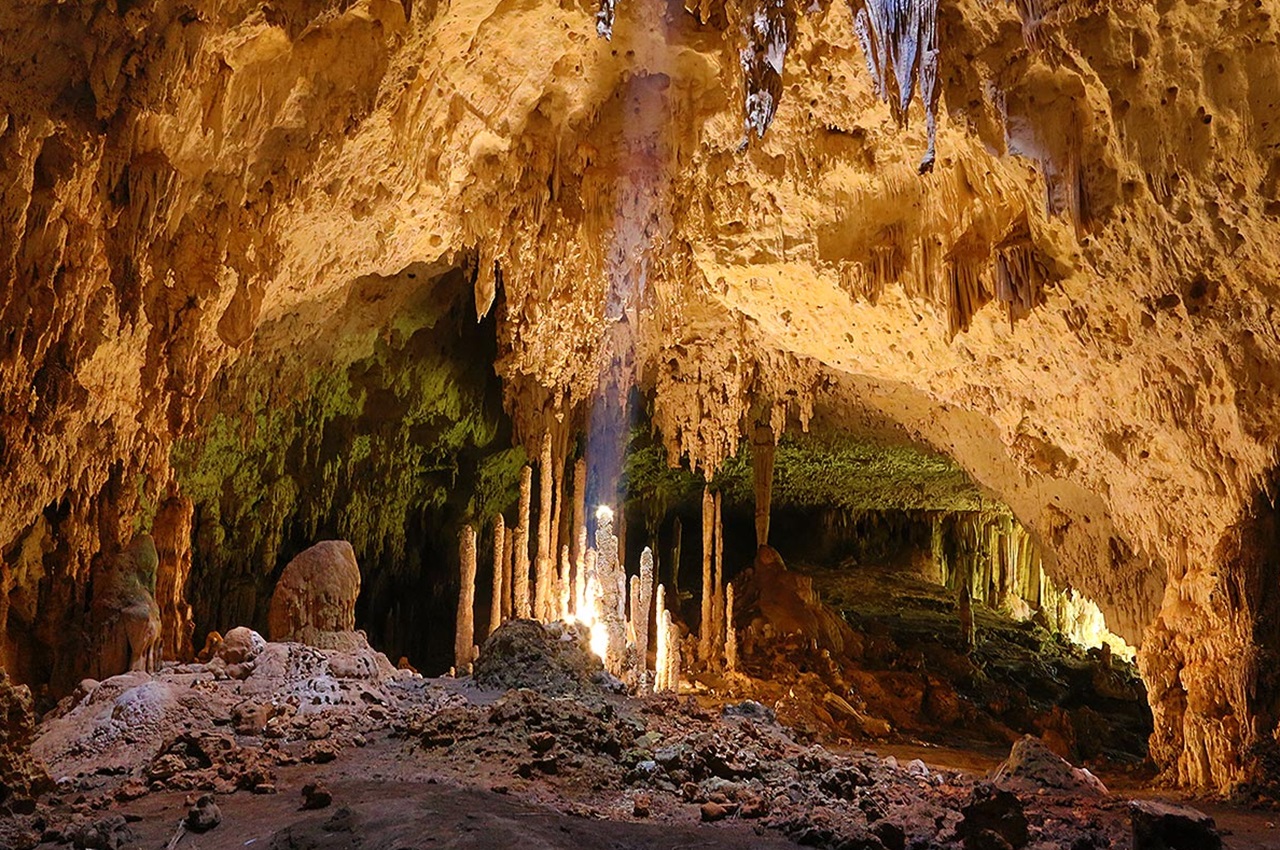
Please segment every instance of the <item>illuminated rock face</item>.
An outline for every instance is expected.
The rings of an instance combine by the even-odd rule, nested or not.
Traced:
[[[520,440],[534,442],[557,415],[578,422],[607,362],[611,385],[641,380],[668,448],[708,470],[735,452],[749,422],[808,418],[819,400],[834,418],[881,417],[953,456],[1057,556],[1046,571],[1097,600],[1114,630],[1141,647],[1158,725],[1152,753],[1188,784],[1221,788],[1245,777],[1275,735],[1274,637],[1258,623],[1271,609],[1267,520],[1278,439],[1280,334],[1271,320],[1280,195],[1277,3],[1213,4],[950,3],[937,10],[938,127],[932,175],[916,175],[929,143],[918,100],[901,129],[868,72],[848,3],[787,10],[788,40],[782,75],[768,132],[745,147],[743,4],[716,11],[631,2],[617,6],[610,42],[596,37],[595,9],[583,5],[310,0],[55,5],[19,0],[0,7],[0,366],[0,656],[19,676],[68,688],[84,671],[75,633],[95,554],[122,546],[170,494],[173,443],[206,427],[202,403],[221,374],[262,361],[281,365],[272,385],[283,396],[297,376],[339,367],[357,356],[316,336],[339,316],[393,318],[417,280],[460,268],[473,277],[477,313],[496,311],[500,374]],[[180,651],[185,624],[165,624],[164,645]]]

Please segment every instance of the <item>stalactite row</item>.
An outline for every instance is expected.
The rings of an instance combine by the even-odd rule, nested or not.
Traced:
[[[635,689],[677,690],[680,666],[679,633],[665,607],[666,590],[655,582],[654,557],[648,547],[642,552],[638,574],[628,579],[619,538],[614,534],[612,510],[602,506],[596,516],[595,548],[586,546],[585,500],[587,464],[579,459],[574,467],[572,520],[567,543],[558,543],[565,491],[563,450],[556,450],[550,437],[543,437],[539,468],[539,502],[535,540],[530,541],[534,469],[527,466],[522,470],[517,525],[509,528],[500,513],[493,523],[492,595],[489,606],[489,634],[510,618],[579,623],[589,632],[592,650],[603,660],[606,669]],[[460,538],[461,587],[459,592],[455,642],[455,670],[460,674],[469,671],[478,650],[473,644],[476,571],[476,530],[467,525]],[[651,624],[655,628],[657,662],[651,675],[647,662]],[[532,541],[535,558],[529,558]]]
[[[784,62],[793,34],[794,26],[786,0],[751,0],[744,26],[746,42],[740,53],[740,60],[744,75],[745,102],[744,107],[746,130],[749,138],[753,130],[757,138],[763,137],[775,114],[782,94],[782,75]]]
[[[1003,611],[1020,620],[1037,619],[1047,628],[1082,646],[1095,647],[1106,645],[1121,658],[1132,659],[1136,650],[1106,627],[1104,616],[1096,604],[1072,588],[1058,590],[1045,573],[1039,546],[1022,525],[1009,515],[971,512],[935,517],[932,532],[933,559],[939,571],[936,579],[962,596],[967,594],[973,601]]]
[[[921,174],[932,170],[935,158],[938,56],[936,32],[937,0],[866,0],[855,14],[855,28],[878,94],[890,107],[898,124],[904,124],[917,84],[926,113],[928,148],[918,168]]]
[[[855,27],[877,94],[888,103],[899,125],[905,125],[907,113],[917,88],[925,108],[928,148],[917,169],[922,174],[932,171],[936,155],[936,121],[938,90],[937,0],[855,0]],[[748,0],[742,17],[744,44],[740,51],[744,90],[744,120],[747,137],[763,138],[775,115],[783,90],[783,65],[795,32],[794,12],[788,0]],[[600,0],[596,18],[598,36],[612,39],[617,0]],[[1028,18],[1024,7],[1039,7],[1039,0],[1017,0],[1025,22]]]

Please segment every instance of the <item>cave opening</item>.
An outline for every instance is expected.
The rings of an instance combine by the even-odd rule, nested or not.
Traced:
[[[789,703],[788,720],[829,736],[912,742],[1001,755],[1011,739],[1036,734],[1061,756],[1102,769],[1148,775],[1147,748],[1153,722],[1132,646],[1108,628],[1103,613],[1085,594],[1068,586],[1057,586],[1045,572],[1040,543],[995,496],[983,490],[950,458],[929,448],[878,435],[829,431],[784,436],[778,443],[773,470],[769,545],[794,578],[780,583],[797,591],[778,594],[776,574],[761,586],[750,444],[725,463],[711,484],[722,494],[724,581],[738,585],[739,668],[780,705]],[[696,630],[699,619],[702,479],[685,469],[671,469],[647,425],[638,426],[628,454],[628,563],[637,563],[644,546],[652,546],[658,560],[657,573],[675,589],[683,620]]]

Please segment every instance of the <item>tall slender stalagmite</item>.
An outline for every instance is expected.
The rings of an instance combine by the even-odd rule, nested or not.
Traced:
[[[776,445],[772,428],[766,423],[758,423],[753,434],[752,447],[752,456],[755,504],[755,527],[758,546],[767,545],[769,534],[772,484]]]
[[[737,637],[734,622],[734,611],[735,597],[733,584],[728,582],[725,592],[726,605],[725,610],[725,672],[730,673],[736,672],[737,654]]]
[[[712,633],[714,637],[712,647],[714,659],[713,666],[720,668],[723,648],[718,640],[724,632],[725,610],[723,571],[723,536],[722,513],[722,493],[716,492],[715,497],[714,540],[713,592],[713,606]]]
[[[515,616],[513,587],[514,577],[515,529],[506,526],[504,522],[503,537],[503,560],[502,569],[503,573],[502,592],[502,622],[507,621]]]
[[[613,513],[608,507],[602,507],[597,513],[596,548],[599,553],[596,565],[597,577],[601,587],[602,602],[600,615],[606,629],[607,639],[605,668],[618,677],[624,672],[626,641],[626,618],[625,614],[626,578],[618,557],[618,540],[613,534]]]
[[[567,577],[562,570],[557,571],[557,562],[565,559],[556,559],[562,548],[561,527],[563,511],[565,479],[564,472],[565,465],[563,456],[558,452],[554,454],[552,467],[553,483],[553,505],[550,526],[549,553],[552,560],[550,566],[552,588],[549,603],[553,613],[552,619],[560,619],[565,615],[560,602],[564,595]]]
[[[637,579],[638,598],[632,601],[632,621],[635,634],[635,639],[639,684],[643,687],[648,655],[650,611],[653,600],[654,576],[653,554],[650,548],[646,547],[641,554],[640,563],[640,573]]]
[[[570,541],[573,548],[571,559],[576,569],[580,568],[584,561],[586,545],[586,489],[587,467],[585,458],[579,458],[574,465],[573,477],[572,536]],[[575,585],[579,583],[576,577]]]
[[[494,537],[493,546],[492,579],[493,588],[492,592],[488,630],[491,635],[502,622],[503,584],[505,565],[504,547],[505,541],[505,522],[502,514],[498,514],[495,519],[493,533]]]
[[[457,610],[455,644],[455,669],[459,675],[469,673],[474,657],[474,615],[475,587],[477,567],[476,534],[474,527],[470,525],[465,525],[460,535],[460,585]]]
[[[585,525],[580,531],[577,544],[577,550],[579,554],[573,564],[574,574],[573,613],[580,619],[584,618],[588,612],[586,592],[587,582],[587,548],[585,544],[586,533]]]
[[[664,629],[668,648],[665,673],[666,685],[665,689],[674,692],[678,692],[682,665],[679,630],[673,621],[671,613],[668,609],[662,615]]]
[[[627,629],[626,631],[628,643],[634,647],[638,647],[638,607],[640,603],[640,579],[639,575],[632,575],[629,580]]]
[[[712,580],[714,533],[714,498],[709,487],[704,488],[702,503],[702,557],[701,616],[699,654],[703,662],[709,663],[712,653],[712,627],[713,621],[714,591]]]
[[[665,588],[660,582],[656,589],[656,600],[655,615],[656,619],[655,638],[656,636],[654,678],[653,689],[659,692],[667,690],[667,674],[670,648],[668,642],[668,633],[666,625],[669,620],[669,616],[665,604]]]
[[[549,432],[543,435],[539,466],[539,490],[540,504],[538,518],[536,558],[535,562],[534,617],[544,622],[552,620],[552,579],[554,564],[552,559],[551,538],[553,475],[551,436]]]
[[[532,469],[526,465],[522,471],[519,504],[519,515],[515,538],[515,549],[513,565],[513,585],[514,617],[526,619],[531,617],[529,586],[529,535],[530,507],[532,484]]]
[[[561,554],[559,576],[556,588],[556,619],[568,620],[572,612],[572,584],[570,574],[570,550],[568,545],[563,545],[560,549]]]
[[[681,517],[677,516],[674,521],[673,528],[673,536],[670,563],[669,579],[673,594],[678,598],[679,592],[679,573],[681,562],[681,556],[683,533]]]

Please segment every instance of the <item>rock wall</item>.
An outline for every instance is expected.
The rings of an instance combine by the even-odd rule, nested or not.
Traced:
[[[0,658],[25,681],[75,682],[79,660],[66,637],[83,629],[90,562],[148,526],[161,500],[181,497],[170,451],[212,421],[200,406],[226,369],[279,356],[324,368],[323,330],[369,274],[393,280],[412,266],[469,268],[478,315],[497,311],[498,369],[522,441],[581,413],[599,385],[645,385],[668,447],[711,471],[730,453],[757,403],[805,420],[823,397],[838,409],[871,408],[954,457],[1057,553],[1048,571],[1088,592],[1127,638],[1146,630],[1146,669],[1170,682],[1227,676],[1230,698],[1186,701],[1180,738],[1166,726],[1154,752],[1191,784],[1223,786],[1247,773],[1244,749],[1276,724],[1250,693],[1271,687],[1249,660],[1264,646],[1248,581],[1232,592],[1232,542],[1275,463],[1280,336],[1272,319],[1280,189],[1276,2],[956,2],[938,9],[938,122],[932,174],[916,174],[929,143],[919,103],[899,116],[878,97],[846,3],[781,6],[767,38],[785,33],[786,65],[753,66],[753,89],[743,90],[744,8],[620,3],[609,42],[595,36],[595,7],[496,0],[137,0],[85,5],[19,0],[0,9],[0,206]],[[766,124],[764,138],[748,137],[743,103]],[[393,316],[394,297],[359,309]],[[1177,648],[1225,621],[1233,628]]]

